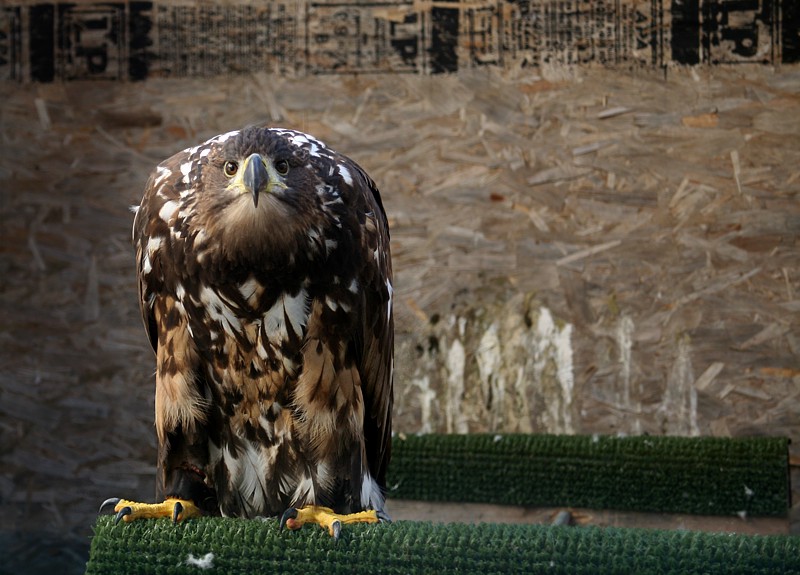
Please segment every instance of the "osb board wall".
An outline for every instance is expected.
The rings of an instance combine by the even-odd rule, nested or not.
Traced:
[[[800,60],[800,8],[794,0],[453,0],[406,0],[384,1],[345,0],[205,1],[43,2],[28,0],[9,0],[0,9],[0,79],[44,81],[86,79],[138,80],[150,77],[191,77],[263,72],[297,75],[377,72],[434,74],[490,65],[508,68],[587,64],[661,66],[670,64],[725,63],[788,63]]]
[[[621,69],[591,66],[510,73],[493,66],[458,70],[458,74],[309,75],[290,78],[264,72],[219,78],[150,78],[144,82],[0,83],[0,547],[8,572],[83,572],[87,538],[99,500],[114,495],[151,499],[154,491],[153,360],[137,310],[129,206],[138,202],[149,171],[163,158],[214,134],[260,120],[306,130],[356,159],[379,183],[390,219],[396,286],[397,349],[394,427],[398,431],[521,431],[730,435],[773,434],[792,437],[795,459],[800,438],[800,246],[800,68],[744,65]]]

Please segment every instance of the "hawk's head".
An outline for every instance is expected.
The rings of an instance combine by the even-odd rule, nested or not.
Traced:
[[[337,223],[342,202],[340,195],[343,186],[352,186],[352,176],[347,166],[350,162],[310,136],[295,131],[250,126],[240,131],[221,135],[187,151],[188,156],[177,169],[184,175],[179,214],[184,221],[180,223],[186,235],[195,237],[194,245],[202,249],[204,243],[214,242],[230,256],[258,256],[263,253],[290,254],[307,247],[308,242],[325,235],[325,231]]]

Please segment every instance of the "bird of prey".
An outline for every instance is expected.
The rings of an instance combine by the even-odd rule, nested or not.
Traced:
[[[384,512],[385,474],[390,455],[393,357],[392,274],[387,220],[377,186],[358,164],[309,135],[288,129],[252,127],[215,136],[162,162],[150,177],[133,225],[141,312],[156,358],[155,421],[158,443],[158,485],[165,502],[150,504],[112,498],[118,521],[165,516],[177,521],[202,514],[240,517],[281,516],[281,524],[295,529],[307,522],[319,523],[337,537],[343,523],[388,519]]]

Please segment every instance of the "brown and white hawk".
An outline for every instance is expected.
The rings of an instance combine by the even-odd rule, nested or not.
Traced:
[[[280,515],[294,529],[310,518],[336,532],[349,518],[329,514],[355,514],[354,520],[374,521],[383,518],[385,475],[390,455],[393,353],[392,280],[388,224],[377,187],[360,166],[309,135],[286,129],[250,127],[221,135],[176,154],[159,165],[149,179],[133,227],[142,315],[156,358],[155,422],[158,441],[159,488],[166,502],[152,505],[113,499],[118,520],[167,515],[176,520],[202,514],[247,517]]]

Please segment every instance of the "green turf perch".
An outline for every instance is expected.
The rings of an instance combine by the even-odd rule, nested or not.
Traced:
[[[279,531],[276,520],[261,521],[237,519],[201,518],[174,526],[168,519],[146,520],[137,523],[113,525],[112,517],[103,516],[96,525],[87,574],[145,574],[217,573],[350,574],[476,573],[482,575],[519,573],[532,574],[682,574],[702,573],[783,574],[800,572],[800,538],[787,536],[749,536],[679,531],[607,528],[485,524],[477,525],[450,525],[412,522],[348,526],[338,542],[316,527],[293,532]]]
[[[751,536],[656,530],[518,525],[448,525],[412,522],[346,526],[338,543],[319,528],[308,527],[296,532],[278,532],[277,520],[255,521],[206,517],[176,525],[167,520],[148,520],[115,526],[109,515],[97,521],[87,573],[407,573],[624,573],[730,573],[757,574],[800,573],[800,538],[789,536]],[[541,506],[565,506],[726,515],[744,512],[750,515],[785,516],[789,507],[788,440],[780,438],[737,439],[640,437],[629,438],[529,435],[426,435],[395,439],[389,477],[389,497]]]
[[[538,507],[564,506],[635,511],[715,515],[785,516],[790,505],[788,447],[787,438],[723,438],[567,436],[513,434],[503,435],[474,434],[470,435],[430,435],[395,437],[388,477],[389,498],[504,504]]]

